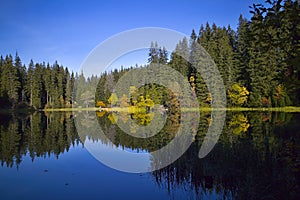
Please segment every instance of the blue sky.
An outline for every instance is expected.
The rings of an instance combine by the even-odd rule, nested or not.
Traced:
[[[23,62],[27,65],[32,58],[36,62],[40,62],[44,61],[52,64],[55,60],[75,71],[79,70],[81,64],[88,55],[97,45],[115,34],[131,29],[145,27],[159,27],[172,29],[190,35],[192,29],[198,31],[201,24],[210,23],[214,22],[218,25],[223,26],[231,25],[231,27],[236,28],[239,15],[243,14],[246,18],[250,18],[249,10],[248,6],[253,4],[254,0],[215,0],[211,1],[207,0],[175,0],[169,1],[157,0],[149,1],[137,0],[133,1],[121,0],[84,1],[58,0],[47,1],[29,0],[20,1],[18,0],[1,0],[0,5],[0,55],[13,54],[14,56],[17,50]],[[138,60],[138,58],[136,62],[143,62]]]

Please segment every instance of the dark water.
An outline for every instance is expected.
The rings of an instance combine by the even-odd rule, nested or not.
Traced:
[[[179,115],[173,114],[167,118],[165,125],[157,135],[146,139],[133,137],[123,132],[118,126],[117,121],[125,122],[130,118],[143,127],[151,122],[151,115],[139,115],[96,113],[36,113],[32,115],[0,115],[0,200],[13,199],[300,199],[300,114],[286,113],[262,113],[256,112],[240,113],[227,113],[223,131],[215,147],[206,157],[199,159],[198,153],[208,128],[211,123],[211,113],[201,113],[199,118],[198,127],[193,134],[193,142],[188,149],[177,161],[170,165],[154,172],[142,173],[129,173],[121,172],[106,166],[93,157],[88,151],[87,146],[92,143],[108,144],[108,138],[115,145],[125,151],[144,153],[156,150],[167,144],[172,140],[182,121],[191,119],[182,119]],[[101,137],[93,127],[95,123],[99,125],[105,134],[106,138]]]

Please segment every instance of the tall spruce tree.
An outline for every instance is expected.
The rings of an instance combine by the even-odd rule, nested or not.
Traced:
[[[20,85],[17,68],[15,67],[13,63],[13,59],[11,55],[7,56],[6,55],[4,67],[2,71],[2,85],[7,93],[7,95],[13,107],[16,105],[19,99],[18,90],[19,92]]]

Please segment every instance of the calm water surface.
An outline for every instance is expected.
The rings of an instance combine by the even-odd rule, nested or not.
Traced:
[[[300,115],[289,113],[260,113],[248,112],[227,113],[225,123],[222,134],[213,150],[203,159],[198,159],[198,153],[204,137],[211,122],[210,113],[201,113],[197,130],[193,137],[193,142],[187,151],[174,163],[162,169],[149,173],[134,174],[117,171],[106,166],[93,157],[85,146],[92,143],[107,144],[107,142],[93,130],[90,121],[96,121],[103,129],[107,138],[124,151],[132,151],[142,153],[151,152],[162,147],[170,142],[183,119],[174,114],[169,116],[164,127],[159,134],[147,139],[133,137],[123,132],[116,123],[116,119],[125,122],[130,118],[134,119],[140,126],[147,125],[151,116],[144,115],[136,116],[125,114],[120,115],[105,113],[36,113],[32,115],[0,115],[0,200],[13,199],[300,199]],[[85,118],[83,125],[85,135],[79,134],[74,123],[79,118]]]

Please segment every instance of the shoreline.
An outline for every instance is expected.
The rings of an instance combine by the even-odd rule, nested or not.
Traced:
[[[197,110],[206,112],[217,111],[224,111],[239,112],[248,111],[261,112],[259,111],[266,112],[300,112],[300,107],[296,107],[291,106],[287,107],[279,107],[261,108],[257,108],[237,107],[219,108],[203,107],[198,109],[196,108],[182,108],[181,111],[184,112],[193,112],[197,111]],[[41,109],[38,111],[51,112],[70,112],[91,111],[99,111],[99,108],[95,107],[91,107],[89,108],[57,108],[45,109]],[[123,108],[119,107],[116,107],[112,108],[104,108],[100,109],[103,111],[110,112],[128,112],[132,108],[128,107]]]
[[[193,112],[200,111],[204,112],[219,111],[240,112],[281,112],[300,113],[300,107],[293,106],[289,106],[287,107],[275,107],[265,108],[243,107],[234,107],[222,108],[200,107],[199,109],[195,108],[183,108],[179,110],[182,112]],[[0,109],[0,113],[4,114],[15,113],[24,113],[45,112],[72,112],[93,111],[100,111],[98,107],[91,107],[87,108],[51,108],[34,110],[30,109]],[[101,108],[101,111],[110,112],[133,112],[138,108],[130,107],[114,107],[112,108]]]

